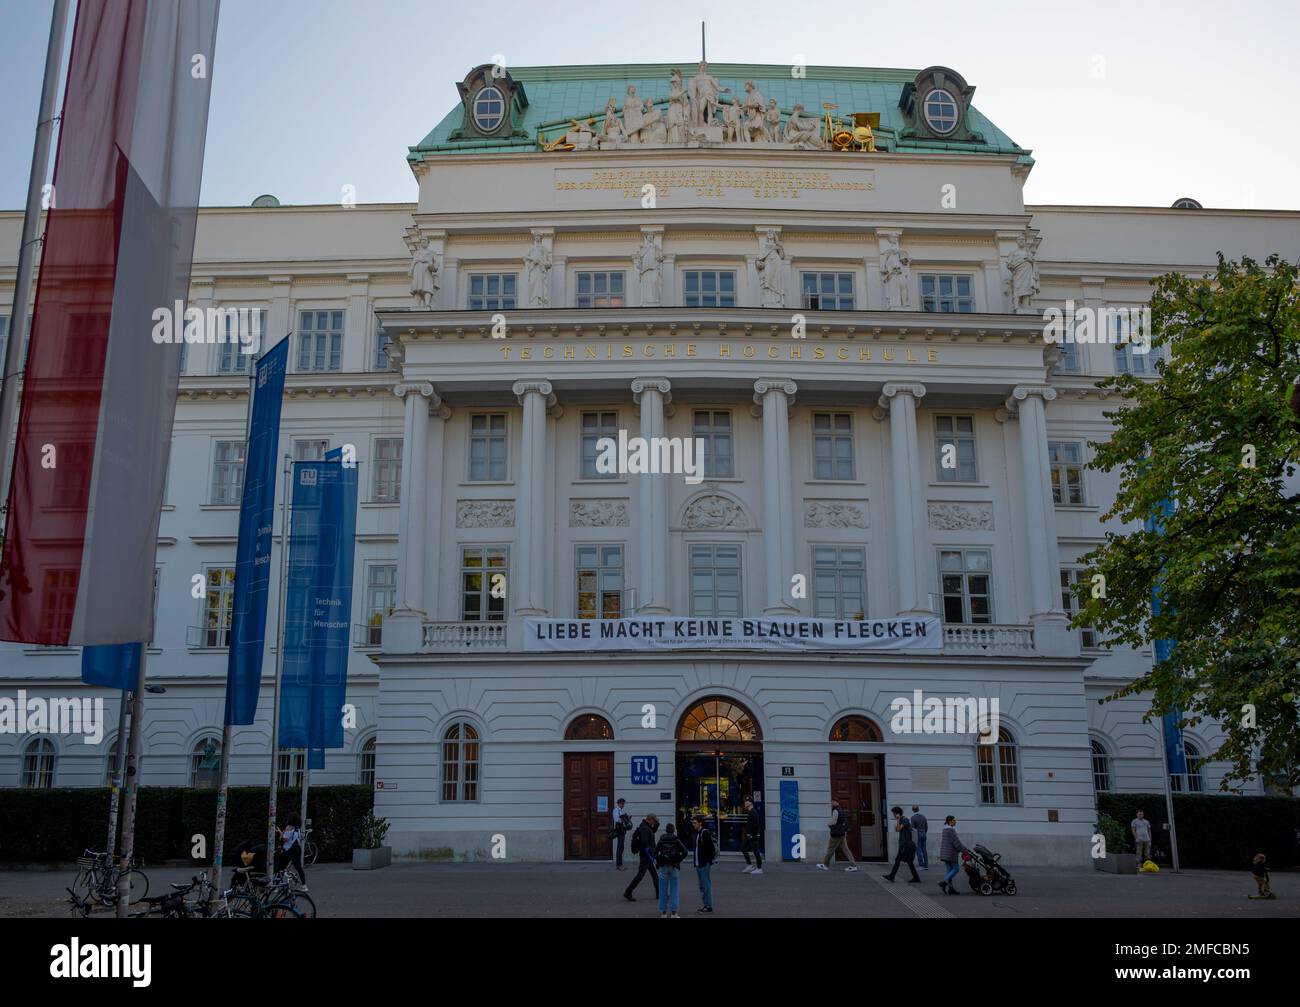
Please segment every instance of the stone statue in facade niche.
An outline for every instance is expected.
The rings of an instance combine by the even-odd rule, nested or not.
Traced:
[[[425,309],[433,309],[439,288],[437,256],[430,242],[426,239],[413,255],[410,271],[411,279],[410,292]]]
[[[551,252],[546,247],[543,235],[534,235],[532,245],[524,258],[531,305],[535,307],[548,307],[550,302],[549,292],[550,272],[553,262]]]
[[[691,101],[690,120],[693,125],[700,126],[714,125],[720,94],[731,93],[729,88],[721,87],[718,81],[709,74],[707,62],[700,62],[698,73],[690,80],[689,93]]]
[[[907,309],[909,302],[910,255],[901,248],[899,235],[893,234],[888,237],[886,247],[881,255],[879,267],[883,283],[886,309]]]
[[[761,303],[764,308],[779,308],[785,305],[785,276],[786,268],[785,251],[775,231],[769,230],[764,235],[762,251],[756,261],[761,295]]]
[[[646,233],[643,242],[633,259],[640,281],[641,306],[656,306],[660,304],[662,290],[661,265],[664,258],[658,233]]]
[[[1017,247],[1005,258],[1008,275],[1006,284],[1015,312],[1023,312],[1032,311],[1032,299],[1040,290],[1039,275],[1036,260],[1036,244],[1032,243],[1029,232],[1022,232],[1017,238]]]
[[[805,149],[818,149],[822,147],[819,132],[820,126],[817,120],[803,116],[804,108],[802,104],[797,103],[794,107],[790,116],[786,123],[783,136],[784,142]]]

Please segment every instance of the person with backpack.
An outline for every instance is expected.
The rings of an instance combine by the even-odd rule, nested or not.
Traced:
[[[649,875],[658,896],[659,885],[653,853],[655,846],[655,836],[659,825],[657,816],[652,813],[645,816],[634,832],[631,842],[631,853],[639,855],[639,869],[631,882],[624,891],[624,898],[629,901],[636,901],[633,892],[644,876]]]
[[[913,831],[917,854],[917,863],[920,868],[928,870],[927,836],[928,830],[928,821],[924,815],[920,813],[919,806],[914,804],[912,808],[913,815],[910,820]]]
[[[707,826],[704,816],[696,813],[691,820],[695,836],[695,841],[693,857],[702,904],[697,913],[713,913],[713,907],[711,877],[711,867],[717,858],[718,848],[712,832]]]
[[[611,836],[615,842],[615,854],[616,870],[622,871],[626,869],[623,862],[626,833],[632,829],[632,821],[626,810],[626,800],[620,797],[616,802],[613,826]]]
[[[945,818],[945,823],[941,836],[940,859],[946,869],[944,877],[939,886],[946,894],[953,895],[958,894],[951,883],[959,871],[960,857],[962,853],[970,853],[969,849],[962,843],[955,830],[956,820],[955,816],[950,815]]]
[[[763,817],[761,812],[756,809],[752,800],[746,799],[743,803],[743,808],[746,814],[743,830],[742,849],[747,864],[742,872],[753,875],[763,875]],[[751,867],[751,852],[754,860]]]
[[[824,860],[816,866],[820,870],[827,871],[838,850],[843,849],[849,861],[849,866],[845,867],[846,872],[854,872],[858,869],[848,842],[848,834],[850,826],[849,817],[834,798],[831,803],[831,817],[828,824],[830,836]]]
[[[891,872],[881,876],[887,880],[894,883],[900,864],[906,863],[911,872],[912,876],[908,883],[921,883],[914,863],[916,848],[912,833],[912,826],[910,820],[904,815],[901,807],[895,806],[890,809],[895,821],[895,830],[899,835],[899,841],[898,848]]]
[[[661,918],[679,918],[680,898],[680,867],[689,852],[685,845],[677,835],[673,823],[665,825],[665,834],[659,841],[654,850],[653,859],[657,865],[658,883],[658,905]]]

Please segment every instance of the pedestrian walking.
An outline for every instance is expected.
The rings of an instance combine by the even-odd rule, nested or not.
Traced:
[[[743,829],[742,848],[746,863],[743,872],[752,875],[761,875],[763,871],[763,817],[761,812],[756,809],[752,800],[746,799],[743,803],[746,818]],[[751,864],[751,852],[753,856],[753,864]]]
[[[1146,818],[1143,809],[1136,809],[1135,817],[1130,824],[1138,865],[1140,866],[1150,859],[1152,847],[1151,823]]]
[[[691,818],[695,839],[693,858],[702,903],[697,913],[713,913],[711,874],[711,867],[716,860],[718,851],[716,841],[703,815],[697,814]]]
[[[924,870],[928,870],[928,860],[927,843],[928,821],[924,815],[920,813],[919,806],[914,804],[911,809],[913,813],[910,819],[915,839],[917,854],[917,865]]]
[[[658,886],[658,906],[661,918],[679,918],[680,898],[680,866],[689,854],[685,845],[676,833],[674,824],[670,823],[665,826],[665,834],[658,842],[655,848],[653,857],[657,866]]]
[[[659,892],[659,884],[654,857],[655,839],[659,823],[656,815],[652,813],[645,816],[633,834],[631,845],[631,852],[639,856],[639,866],[638,871],[624,892],[624,898],[629,901],[636,901],[633,893],[643,877],[649,874],[657,896]]]
[[[297,872],[299,881],[305,890],[306,886],[305,869],[303,863],[303,854],[301,826],[301,817],[296,813],[290,813],[284,829],[278,830],[281,838],[281,848],[275,852],[274,867],[277,872],[293,867]]]
[[[632,829],[632,820],[626,809],[626,800],[620,797],[616,802],[613,825],[611,835],[615,843],[615,858],[616,870],[622,871],[626,869],[623,861],[626,833]]]
[[[912,875],[908,883],[921,883],[914,864],[916,849],[910,820],[904,816],[902,808],[897,805],[890,809],[895,821],[895,830],[898,835],[898,848],[891,872],[881,877],[893,883],[901,863],[907,864]]]
[[[1270,877],[1266,862],[1266,856],[1262,852],[1254,855],[1251,872],[1257,885],[1257,894],[1247,897],[1253,899],[1276,899],[1276,894],[1271,892]]]
[[[960,854],[970,853],[969,849],[964,845],[958,836],[955,828],[957,821],[955,816],[947,815],[941,836],[940,859],[946,869],[944,877],[939,886],[946,894],[953,895],[958,894],[952,883],[960,868]]]
[[[848,840],[850,824],[848,816],[840,806],[838,801],[833,799],[831,803],[831,816],[829,822],[829,838],[824,860],[816,866],[821,870],[828,870],[838,850],[843,849],[849,861],[849,865],[845,868],[846,872],[857,872],[857,867]]]

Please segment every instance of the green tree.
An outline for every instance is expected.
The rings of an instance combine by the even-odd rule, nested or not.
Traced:
[[[1300,681],[1300,420],[1292,405],[1300,379],[1300,298],[1296,266],[1272,255],[1262,266],[1248,258],[1226,262],[1221,253],[1215,274],[1195,279],[1173,273],[1156,279],[1151,305],[1151,353],[1162,355],[1155,380],[1121,374],[1098,383],[1123,397],[1121,408],[1107,414],[1116,427],[1110,440],[1096,444],[1092,468],[1119,473],[1117,500],[1102,519],[1140,525],[1170,500],[1175,505],[1160,529],[1113,532],[1084,559],[1105,581],[1082,582],[1076,590],[1081,609],[1074,625],[1093,625],[1110,641],[1144,649],[1158,639],[1174,641],[1172,658],[1108,698],[1152,691],[1152,716],[1180,709],[1188,727],[1210,717],[1222,723],[1226,739],[1210,757],[1232,763],[1224,790],[1260,771],[1289,786],[1300,785],[1300,734],[1297,730]],[[1153,617],[1152,592],[1159,590],[1161,612]]]

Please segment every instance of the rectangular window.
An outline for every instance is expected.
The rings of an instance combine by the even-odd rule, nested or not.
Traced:
[[[624,284],[624,272],[579,272],[576,276],[576,308],[618,307],[625,305]]]
[[[396,502],[400,501],[403,437],[385,437],[374,440],[374,480],[372,502]]]
[[[396,604],[396,586],[397,568],[395,564],[374,564],[367,567],[366,589],[367,645],[374,647],[380,646],[382,642],[382,623],[384,618],[393,611]]]
[[[70,632],[76,600],[78,583],[78,570],[71,568],[53,569],[44,570],[42,581],[41,630],[43,634],[65,636]]]
[[[847,272],[804,272],[801,274],[803,307],[810,310],[854,310],[855,305],[853,273]]]
[[[1063,441],[1048,441],[1048,447],[1053,501],[1056,505],[1084,505],[1082,447],[1081,442]]]
[[[313,461],[323,461],[330,445],[328,438],[313,438],[309,439],[298,439],[293,442],[293,457],[294,461],[308,462]]]
[[[813,413],[814,463],[814,478],[829,480],[851,480],[853,476],[853,448],[851,415],[847,413]]]
[[[736,275],[735,271],[711,270],[688,270],[683,272],[684,292],[684,305],[688,307],[734,307],[736,303]]]
[[[732,418],[729,410],[694,410],[692,436],[701,443],[703,463],[704,478],[730,478],[734,477]]]
[[[470,275],[468,306],[469,310],[492,310],[511,309],[516,307],[516,294],[517,278],[515,274],[496,274],[480,273]]]
[[[1137,348],[1131,343],[1117,343],[1114,347],[1116,373],[1128,373],[1138,375],[1150,375],[1154,373],[1154,366],[1151,352],[1143,353],[1137,352]]]
[[[375,352],[373,366],[376,371],[387,371],[393,369],[388,350],[391,343],[391,336],[382,326],[376,323],[374,344]]]
[[[989,551],[981,549],[940,550],[940,576],[943,601],[943,615],[945,623],[991,624],[991,560]]]
[[[973,416],[935,415],[935,428],[937,463],[937,477],[938,481],[961,482],[977,482],[976,446]]]
[[[202,642],[204,648],[228,648],[233,608],[233,594],[235,575],[235,567],[213,567],[206,570],[206,591],[204,603],[204,619]]]
[[[470,481],[505,481],[507,474],[506,414],[501,413],[472,414],[470,418]]]
[[[52,481],[52,507],[59,508],[83,507],[89,492],[89,483],[92,473],[92,460],[94,445],[83,440],[58,443],[54,458],[56,464]]]
[[[223,316],[223,342],[219,344],[218,363],[218,373],[250,373],[255,358],[263,345],[263,336],[265,332],[266,313],[260,308],[245,309],[227,308]],[[254,352],[244,352],[245,347],[240,335],[245,340],[251,340],[249,346]]]
[[[1072,620],[1079,611],[1080,607],[1078,600],[1074,596],[1072,588],[1076,584],[1090,581],[1086,571],[1079,568],[1069,568],[1063,567],[1060,571],[1062,606]],[[1081,646],[1086,649],[1098,648],[1099,644],[1097,631],[1092,627],[1080,627]]]
[[[305,754],[300,751],[293,752],[283,751],[278,755],[277,774],[277,786],[285,789],[298,788],[302,786],[305,767]]]
[[[865,549],[858,547],[813,546],[813,613],[816,618],[861,620],[865,618],[866,583],[865,578]]]
[[[507,550],[503,547],[463,547],[462,552],[462,621],[504,621],[506,612],[507,566]]]
[[[215,443],[210,503],[218,505],[238,505],[241,501],[244,466],[244,452],[245,444],[243,440],[220,440]]]
[[[612,438],[617,441],[619,431],[617,413],[613,411],[592,411],[581,413],[581,479],[599,479],[616,478],[619,473],[615,472],[601,473],[597,468],[597,461],[599,454],[599,442],[604,438]]]
[[[741,615],[741,582],[740,549],[739,545],[699,544],[689,546],[690,616],[710,617],[714,616],[735,617]]]
[[[614,619],[622,617],[624,581],[623,547],[619,545],[581,545],[576,548],[576,609],[578,619]]]
[[[929,312],[959,312],[968,313],[975,311],[971,275],[939,274],[923,274],[919,277],[922,310]]]
[[[343,310],[300,311],[299,338],[299,352],[297,366],[298,372],[337,372],[341,370],[341,361],[344,315]]]
[[[1057,373],[1076,374],[1081,372],[1081,362],[1079,348],[1079,344],[1071,341],[1064,341],[1059,344],[1061,351],[1061,358],[1057,367]]]

